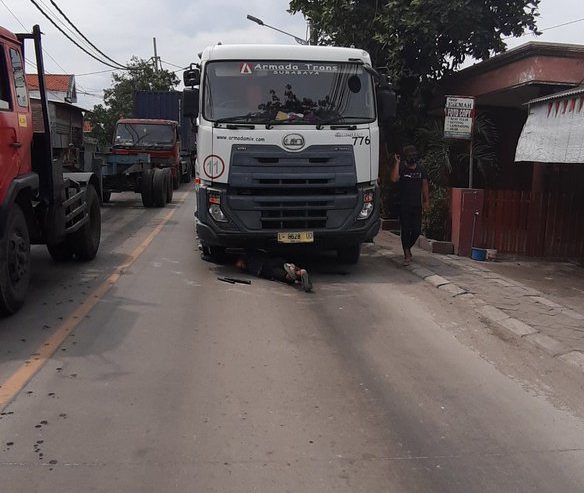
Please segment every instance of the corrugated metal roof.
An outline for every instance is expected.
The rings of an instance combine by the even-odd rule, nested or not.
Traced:
[[[529,101],[528,105],[535,104],[563,98],[584,95],[584,85],[574,88],[552,94]]]

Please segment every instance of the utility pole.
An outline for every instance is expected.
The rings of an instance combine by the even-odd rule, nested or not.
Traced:
[[[308,42],[309,45],[317,45],[318,43],[318,31],[314,28],[314,24],[310,18],[307,18]]]
[[[154,58],[153,60],[154,64],[154,68],[155,72],[158,72],[159,70],[159,59],[157,54],[157,50],[156,37],[153,37]]]

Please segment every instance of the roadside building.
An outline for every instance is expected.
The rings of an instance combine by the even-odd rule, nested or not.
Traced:
[[[499,137],[496,151],[499,170],[487,180],[478,173],[475,187],[483,189],[479,222],[475,235],[475,245],[496,249],[501,253],[535,256],[584,258],[584,207],[582,200],[584,192],[584,89],[580,86],[584,81],[584,45],[531,42],[460,71],[442,83],[443,93],[475,97],[478,114],[486,113],[494,123]]]

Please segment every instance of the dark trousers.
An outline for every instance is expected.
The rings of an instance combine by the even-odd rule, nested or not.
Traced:
[[[422,211],[422,207],[408,206],[401,206],[400,214],[401,234],[401,240],[404,250],[410,249],[416,242],[421,233]]]

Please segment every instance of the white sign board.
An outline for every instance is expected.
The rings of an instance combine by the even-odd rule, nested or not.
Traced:
[[[451,139],[471,140],[474,117],[474,109],[475,101],[473,97],[451,96],[446,96],[444,137]]]

